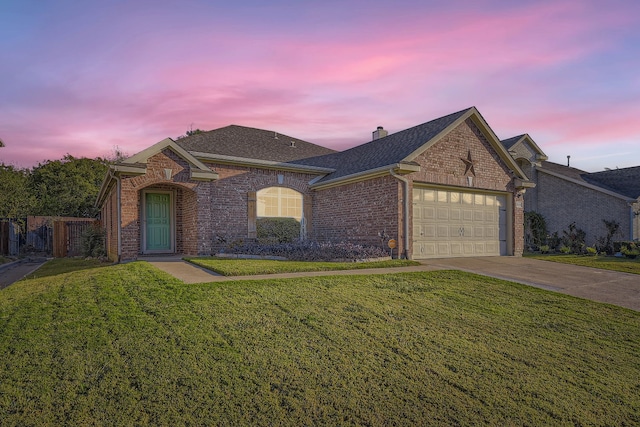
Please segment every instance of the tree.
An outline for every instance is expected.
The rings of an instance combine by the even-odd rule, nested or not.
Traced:
[[[108,161],[101,158],[92,159],[86,158],[76,158],[68,154],[60,160],[47,161],[33,168],[29,178],[29,190],[35,199],[32,214],[38,215],[94,217],[99,211],[93,206],[108,167]]]
[[[34,199],[28,190],[29,174],[29,169],[19,169],[10,165],[0,164],[0,218],[23,218],[30,214]]]
[[[3,141],[4,140],[0,139],[0,147],[4,147],[5,146]]]

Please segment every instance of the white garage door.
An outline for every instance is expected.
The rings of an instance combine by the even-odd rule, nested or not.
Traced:
[[[436,189],[413,188],[413,259],[447,257],[486,256],[507,255],[506,237],[506,196]]]

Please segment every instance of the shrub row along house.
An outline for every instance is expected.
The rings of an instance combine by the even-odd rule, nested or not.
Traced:
[[[275,132],[234,125],[177,139],[168,138],[111,167],[98,196],[109,258],[120,261],[136,259],[139,255],[158,254],[208,255],[222,249],[231,242],[250,241],[257,237],[257,221],[261,218],[292,217],[299,221],[301,238],[324,242],[351,242],[366,245],[381,245],[380,234],[396,240],[398,253],[412,259],[463,256],[521,255],[524,248],[524,193],[535,186],[522,169],[538,163],[545,155],[540,151],[529,157],[513,156],[508,152],[522,141],[504,147],[475,106],[390,135],[379,126],[370,142],[339,152]]]

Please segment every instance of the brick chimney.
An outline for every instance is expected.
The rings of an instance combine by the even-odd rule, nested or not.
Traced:
[[[375,130],[372,134],[372,140],[375,140],[386,137],[388,135],[388,131],[384,130],[382,126],[378,126],[376,132]]]

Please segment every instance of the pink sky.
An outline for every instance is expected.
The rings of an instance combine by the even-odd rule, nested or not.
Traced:
[[[480,1],[438,2],[421,0],[304,2],[291,0],[230,2],[180,1],[7,1],[0,15],[0,136],[7,146],[0,149],[0,162],[28,167],[47,159],[58,159],[67,153],[77,156],[109,156],[116,147],[131,155],[167,137],[175,138],[192,127],[207,130],[233,124],[269,129],[339,150],[369,141],[373,130],[380,125],[393,132],[475,105],[501,139],[528,132],[553,162],[564,163],[570,154],[572,166],[591,171],[640,165],[640,1]]]

